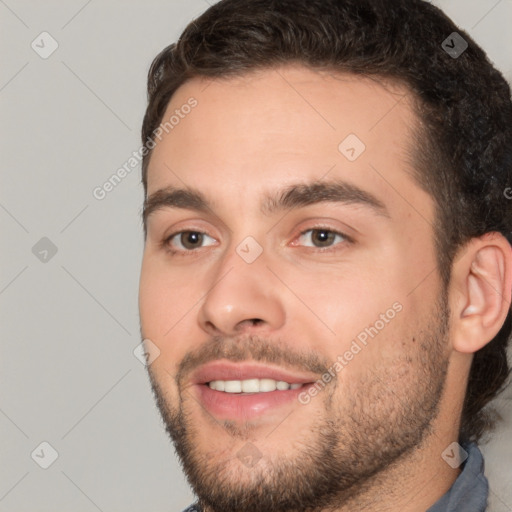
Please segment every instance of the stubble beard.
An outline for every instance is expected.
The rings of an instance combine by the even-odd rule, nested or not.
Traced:
[[[263,443],[261,459],[252,467],[244,466],[235,453],[217,454],[201,451],[197,442],[200,428],[221,428],[191,421],[189,411],[199,405],[184,392],[178,404],[172,404],[150,370],[149,374],[153,392],[167,431],[173,442],[187,479],[197,496],[204,512],[325,512],[338,510],[372,488],[377,478],[391,465],[418,449],[431,432],[431,425],[438,413],[445,382],[448,360],[445,354],[449,315],[446,296],[442,295],[431,316],[423,321],[423,329],[414,334],[415,344],[409,338],[404,345],[408,351],[399,357],[366,370],[358,383],[343,381],[343,391],[338,390],[338,382],[322,391],[314,400],[323,400],[323,411],[293,444],[302,449],[266,452]],[[234,438],[247,439],[251,430],[226,421],[223,430]],[[250,348],[258,343],[244,346],[247,358],[257,358],[258,354]],[[299,405],[288,419],[305,411],[308,405]]]

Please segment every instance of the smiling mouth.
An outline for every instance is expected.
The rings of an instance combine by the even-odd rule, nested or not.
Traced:
[[[291,383],[265,378],[253,378],[241,380],[212,380],[196,385],[198,401],[214,416],[220,419],[225,419],[243,421],[251,420],[277,410],[281,407],[303,403],[297,398],[314,383]]]
[[[275,418],[281,407],[290,407],[301,403],[298,397],[314,383],[318,376],[311,372],[297,371],[271,365],[266,365],[252,361],[238,362],[223,360],[217,360],[201,366],[189,377],[197,400],[210,414],[219,419],[233,420],[242,422],[252,420],[269,414],[268,418]]]

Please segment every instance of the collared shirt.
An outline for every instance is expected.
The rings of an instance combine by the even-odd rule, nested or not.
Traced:
[[[481,452],[475,443],[461,443],[462,447],[468,454],[468,456],[457,479],[447,493],[443,496],[431,507],[425,512],[484,512],[487,507],[487,502],[489,490],[488,481],[484,474],[484,460]]]
[[[426,512],[486,512],[489,488],[487,479],[484,475],[484,462],[482,454],[478,447],[475,443],[461,443],[462,448],[469,454],[462,467],[462,471],[446,494],[441,497],[434,505],[429,508]],[[187,508],[184,512],[203,512],[197,503]]]

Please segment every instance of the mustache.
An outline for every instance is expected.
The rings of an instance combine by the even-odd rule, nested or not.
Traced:
[[[284,343],[280,340],[272,341],[263,338],[257,335],[251,335],[234,338],[225,338],[221,336],[215,336],[209,341],[197,348],[186,353],[179,365],[175,381],[179,385],[186,380],[190,373],[199,367],[209,362],[221,359],[236,362],[248,360],[275,365],[294,370],[316,373],[320,375],[326,373],[332,362],[314,352],[309,352],[294,350],[293,345]]]

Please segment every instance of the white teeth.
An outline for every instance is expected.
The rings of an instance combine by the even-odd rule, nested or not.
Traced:
[[[268,392],[275,391],[277,386],[277,384],[275,380],[271,379],[260,379],[260,391],[263,392]]]
[[[241,381],[241,387],[243,392],[251,393],[258,392],[260,391],[259,380],[260,379],[249,379],[247,380]]]
[[[230,393],[248,393],[269,392],[279,390],[297,389],[303,386],[301,383],[290,384],[284,381],[276,381],[272,379],[255,379],[239,380],[233,380],[227,381],[219,380],[208,382],[209,387],[214,390]]]
[[[240,381],[225,381],[225,387],[224,391],[230,393],[238,393],[242,392],[242,382]]]
[[[290,384],[287,383],[283,381],[278,381],[276,384],[276,388],[279,390],[285,390],[290,389]]]

